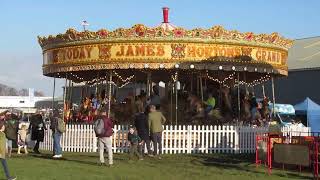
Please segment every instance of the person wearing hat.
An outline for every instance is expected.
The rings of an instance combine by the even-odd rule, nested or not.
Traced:
[[[4,132],[5,130],[5,126],[4,121],[0,121],[0,157],[1,163],[3,167],[6,177],[9,180],[14,180],[17,178],[15,177],[10,176],[10,175],[6,159],[6,136]]]

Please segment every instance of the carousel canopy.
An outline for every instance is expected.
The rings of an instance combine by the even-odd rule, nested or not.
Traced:
[[[77,82],[92,80],[100,73],[100,76],[104,76],[107,70],[117,70],[118,73],[130,72],[135,73],[150,71],[157,73],[162,77],[164,70],[175,72],[177,71],[198,72],[206,74],[209,72],[226,71],[230,74],[237,71],[251,73],[260,78],[267,74],[282,75],[287,75],[287,62],[288,50],[291,46],[293,41],[282,37],[278,33],[266,34],[255,34],[251,32],[242,33],[235,30],[226,30],[221,26],[217,26],[207,29],[196,28],[189,30],[170,24],[168,18],[168,8],[163,8],[163,23],[154,28],[147,27],[141,24],[137,24],[130,28],[119,28],[113,31],[103,29],[96,31],[78,31],[74,29],[68,29],[64,34],[52,35],[45,37],[38,37],[39,43],[43,51],[43,74],[47,76],[62,77],[66,77]]]

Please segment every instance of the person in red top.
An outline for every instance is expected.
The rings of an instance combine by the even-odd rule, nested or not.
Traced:
[[[101,117],[104,121],[104,130],[105,130],[104,134],[100,135],[98,135],[99,150],[100,160],[100,165],[104,165],[105,163],[104,154],[104,150],[106,146],[108,153],[108,165],[111,166],[113,165],[113,161],[112,142],[113,129],[112,131],[113,126],[112,119],[107,117],[107,112],[103,110],[103,111],[100,112],[100,119]]]

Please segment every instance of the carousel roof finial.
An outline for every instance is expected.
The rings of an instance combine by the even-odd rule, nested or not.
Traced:
[[[169,9],[170,8],[166,7],[161,8],[163,9],[163,23],[169,23],[168,19],[169,13]]]

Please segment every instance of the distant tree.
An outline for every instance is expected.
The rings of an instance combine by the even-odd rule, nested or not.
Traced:
[[[17,96],[18,95],[18,91],[14,88],[8,88],[7,93],[5,93],[9,96]]]
[[[28,96],[28,90],[26,89],[21,89],[20,91],[19,89],[18,95],[21,96]]]
[[[35,91],[34,95],[37,97],[43,97],[44,95],[45,94],[41,91]]]

